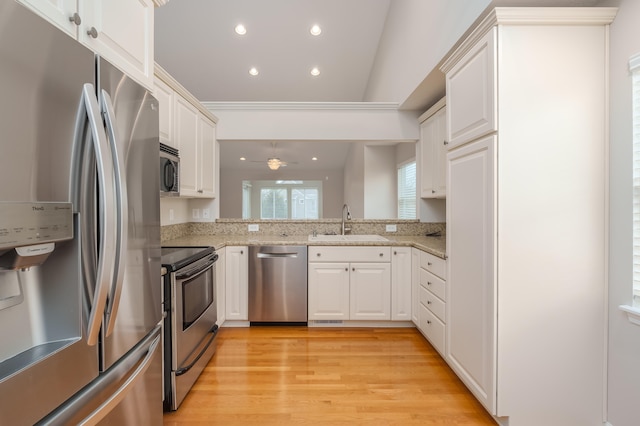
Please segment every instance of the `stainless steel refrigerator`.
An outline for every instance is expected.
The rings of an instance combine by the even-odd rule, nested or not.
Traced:
[[[0,2],[0,194],[0,424],[14,425],[49,424],[75,424],[151,425],[162,423],[161,312],[158,109],[156,100],[143,88],[106,61],[14,1]]]

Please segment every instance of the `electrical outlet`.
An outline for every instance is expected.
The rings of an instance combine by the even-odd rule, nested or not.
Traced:
[[[169,219],[170,221],[174,221],[175,219],[174,209],[169,209]]]
[[[395,224],[387,224],[386,227],[386,232],[396,232],[397,230],[397,225]]]
[[[193,219],[197,219],[200,218],[200,210],[198,209],[192,209],[192,217]]]
[[[202,209],[202,218],[205,219],[209,219],[210,217],[210,209],[206,208],[204,209]]]
[[[249,224],[248,227],[248,231],[251,232],[255,232],[259,231],[259,224]]]

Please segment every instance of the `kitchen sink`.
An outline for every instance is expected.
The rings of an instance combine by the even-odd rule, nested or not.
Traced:
[[[385,241],[389,241],[388,239],[382,236],[378,235],[316,235],[318,236],[309,235],[308,241],[313,242],[366,242]]]

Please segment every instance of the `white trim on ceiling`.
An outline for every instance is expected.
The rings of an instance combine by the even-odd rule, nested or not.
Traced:
[[[211,111],[228,110],[376,110],[397,111],[399,107],[399,103],[389,102],[201,102],[205,107]]]

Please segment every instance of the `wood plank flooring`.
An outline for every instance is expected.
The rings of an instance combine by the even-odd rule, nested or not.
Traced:
[[[177,411],[164,414],[164,426],[195,425],[392,425],[496,425],[492,419],[419,332],[412,328],[351,329],[291,327],[253,327],[249,328],[221,328],[216,354]]]

